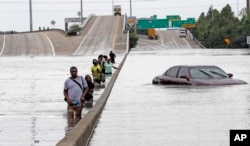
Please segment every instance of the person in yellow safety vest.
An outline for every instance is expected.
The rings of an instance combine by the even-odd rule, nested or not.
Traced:
[[[91,68],[92,75],[93,77],[93,81],[100,84],[101,82],[101,77],[102,71],[101,67],[98,63],[97,59],[93,59],[93,66]]]

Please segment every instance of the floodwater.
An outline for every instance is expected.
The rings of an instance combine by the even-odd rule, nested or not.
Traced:
[[[27,56],[17,57],[0,57],[0,65],[1,69],[0,74],[0,146],[53,146],[64,137],[67,132],[72,128],[72,123],[68,123],[66,112],[66,103],[64,102],[63,89],[64,80],[70,76],[69,69],[72,65],[78,67],[78,74],[81,75],[91,74],[92,59],[97,58],[97,54],[91,56],[84,56],[72,57],[68,56],[54,57],[32,57]],[[94,103],[96,102],[104,90],[104,88],[96,87],[94,94]],[[123,58],[124,53],[117,54],[117,65],[119,65],[119,61]],[[88,112],[88,109],[83,109],[82,117]],[[106,79],[108,81],[110,77]]]
[[[225,146],[229,146],[229,129],[250,129],[250,56],[250,50],[225,50],[215,49],[211,50],[203,49],[152,51],[145,51],[133,49],[127,58],[122,70],[119,75],[91,140],[89,146],[117,146],[153,146]],[[154,76],[161,74],[168,68],[174,65],[183,65],[217,65],[226,71],[234,74],[234,78],[242,79],[249,83],[245,85],[217,86],[189,86],[185,85],[177,86],[152,85],[151,83]]]
[[[198,145],[206,146],[217,145],[229,145],[229,129],[250,129],[250,84],[244,85],[211,87],[209,86],[195,87],[185,86],[166,86],[152,85],[151,82],[153,77],[164,72],[169,66],[180,64],[214,64],[219,66],[227,72],[233,73],[235,78],[242,79],[250,83],[250,50],[216,50],[190,49],[145,51],[134,49],[130,53],[117,79],[115,84],[90,143],[91,146],[117,145],[121,146],[140,145],[168,145],[172,146],[181,145],[193,146]],[[63,84],[66,78],[69,77],[69,69],[72,65],[77,66],[80,75],[90,74],[90,68],[92,60],[97,55],[71,57],[69,56],[53,57],[0,57],[0,68],[1,66],[0,78],[0,146],[53,146],[64,137],[69,128],[66,115],[66,104],[63,100]],[[95,89],[94,101],[98,100],[104,89]],[[117,54],[117,59],[118,65],[125,53]],[[89,111],[84,108],[83,115]]]

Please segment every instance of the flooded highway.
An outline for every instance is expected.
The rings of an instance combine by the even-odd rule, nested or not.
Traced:
[[[98,57],[97,53],[89,56],[69,57],[24,57],[0,57],[0,64],[1,68],[0,77],[0,135],[0,146],[53,146],[64,137],[67,132],[71,129],[73,125],[67,121],[66,110],[67,105],[64,101],[63,90],[63,86],[65,79],[69,77],[69,69],[72,65],[78,67],[78,74],[81,75],[91,74],[90,68],[92,64],[92,59]],[[94,92],[94,103],[96,102],[104,90],[104,88],[99,88],[97,87]],[[125,53],[117,53],[117,63],[118,65]],[[85,108],[83,110],[82,117],[89,111]]]
[[[116,145],[122,146],[133,145],[183,145],[192,146],[200,145],[204,146],[219,145],[229,145],[229,129],[250,129],[250,84],[230,86],[218,86],[214,87],[210,86],[195,87],[185,86],[166,86],[152,85],[152,80],[154,76],[161,74],[168,68],[174,65],[183,64],[192,65],[196,64],[217,65],[226,71],[234,74],[234,78],[245,80],[246,82],[250,83],[250,61],[250,50],[216,49],[171,49],[148,51],[144,51],[139,48],[135,48],[130,53],[117,79],[89,145],[93,146]],[[79,70],[79,74],[90,74],[90,68],[92,59],[97,57],[97,55],[70,57],[0,57],[0,64],[1,68],[0,77],[0,124],[0,146],[52,146],[62,139],[70,128],[67,121],[66,112],[66,104],[63,100],[63,84],[65,80],[69,75],[69,68],[73,65],[77,66]],[[95,102],[104,90],[104,89],[95,90]],[[125,52],[117,53],[117,64],[121,61]],[[84,110],[83,116],[88,111]]]
[[[133,49],[127,58],[122,70],[119,75],[106,105],[89,144],[91,146],[105,146],[116,145],[123,146],[138,145],[149,146],[153,145],[160,146],[164,145],[171,146],[222,146],[229,145],[229,129],[250,129],[250,84],[242,85],[220,86],[188,86],[184,85],[178,86],[170,86],[152,85],[151,82],[154,76],[161,74],[168,68],[174,65],[217,65],[226,71],[234,74],[234,78],[245,80],[246,82],[250,83],[250,63],[249,50],[205,49],[172,50],[158,51],[145,51],[138,49]]]

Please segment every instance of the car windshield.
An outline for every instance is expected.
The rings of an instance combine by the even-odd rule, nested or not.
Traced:
[[[213,79],[228,78],[228,75],[221,69],[217,67],[210,66],[208,67],[194,67],[190,68],[190,77],[194,79]]]

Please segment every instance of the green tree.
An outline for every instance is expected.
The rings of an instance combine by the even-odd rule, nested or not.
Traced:
[[[129,33],[129,48],[134,48],[137,44],[138,38],[136,34],[137,33],[131,32],[133,33]]]
[[[242,16],[244,17],[240,20],[234,16],[234,13],[230,5],[226,5],[220,12],[217,10],[210,7],[206,16],[204,12],[202,12],[196,23],[196,28],[190,30],[193,34],[205,47],[210,48],[229,48],[227,47],[236,48],[245,48],[249,46],[246,43],[246,36],[250,34],[250,21],[249,14]],[[224,40],[227,38],[230,39],[230,44],[226,44]]]
[[[82,29],[81,28],[78,24],[74,24],[70,26],[69,31],[72,32],[78,32]]]

